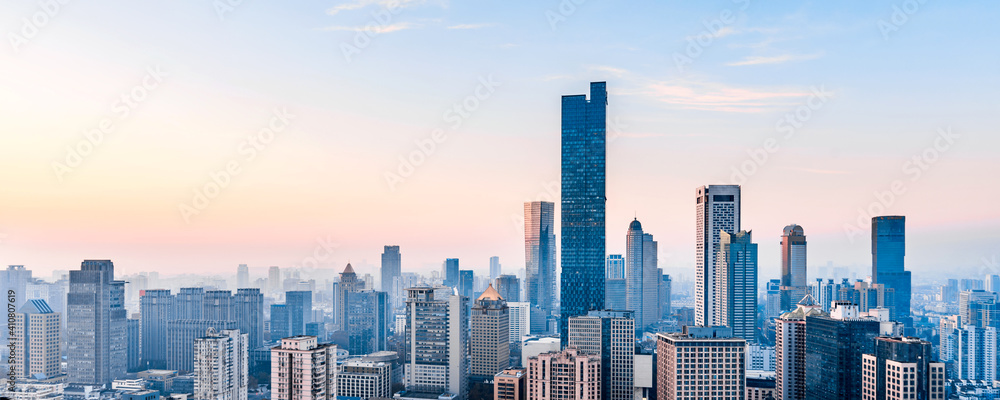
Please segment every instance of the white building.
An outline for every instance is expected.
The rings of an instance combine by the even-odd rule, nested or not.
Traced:
[[[380,397],[386,398],[391,397],[391,373],[392,367],[390,363],[382,362],[368,362],[357,360],[350,360],[340,366],[340,370],[337,375],[337,395],[343,397],[356,397],[364,399]]]
[[[194,339],[194,356],[193,371],[195,375],[194,392],[194,400],[246,400],[248,395],[248,369],[249,365],[248,348],[249,335],[236,330],[225,330],[218,332],[210,328],[205,337]]]
[[[634,313],[630,311],[606,311],[591,311],[585,315],[570,317],[568,321],[568,346],[589,354],[597,355],[601,360],[601,399],[610,400],[629,400],[634,397],[635,331]]]
[[[332,344],[319,344],[316,336],[295,336],[282,339],[280,345],[271,349],[271,400],[334,400],[337,396],[337,380],[336,355],[337,347]]]
[[[758,344],[748,344],[746,352],[746,369],[749,371],[766,371],[771,372],[775,371],[775,347]]]
[[[405,358],[404,363],[406,392],[402,397],[406,398],[427,395],[453,397],[457,400],[463,400],[467,397],[470,362],[469,298],[456,294],[453,288],[441,286],[435,287],[415,287],[407,289],[406,310],[407,321]]]
[[[523,366],[528,366],[528,359],[537,355],[550,352],[558,352],[561,348],[560,339],[551,337],[542,337],[538,338],[530,338],[523,341],[521,360]]]
[[[717,296],[714,286],[716,279],[716,257],[720,249],[720,231],[732,234],[740,231],[740,185],[707,185],[696,189],[696,264],[695,307],[695,325],[705,326],[711,324],[717,312]]]
[[[510,343],[520,343],[524,337],[529,335],[530,331],[530,302],[508,302],[509,314]]]

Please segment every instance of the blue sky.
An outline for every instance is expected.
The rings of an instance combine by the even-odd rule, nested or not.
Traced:
[[[608,251],[623,252],[627,224],[635,214],[660,242],[660,263],[673,273],[693,274],[694,189],[701,184],[732,182],[734,169],[750,162],[755,169],[744,181],[744,225],[761,245],[762,280],[776,274],[781,227],[798,222],[810,237],[810,267],[830,263],[864,269],[871,265],[866,227],[856,221],[870,207],[908,216],[910,267],[929,279],[943,268],[962,268],[971,274],[998,270],[989,263],[1000,251],[1000,214],[995,207],[998,92],[997,5],[985,2],[893,1],[835,3],[713,2],[403,1],[385,24],[374,17],[388,2],[270,2],[246,0],[221,14],[211,1],[64,3],[26,43],[10,42],[43,7],[34,1],[0,4],[0,25],[9,41],[0,51],[0,106],[9,114],[0,120],[0,174],[6,206],[0,208],[0,252],[8,262],[42,270],[72,268],[83,258],[109,257],[125,270],[170,269],[230,273],[236,264],[300,266],[322,237],[340,246],[324,267],[362,259],[375,266],[382,244],[401,244],[405,270],[428,271],[447,257],[460,257],[464,267],[485,272],[492,254],[512,270],[523,266],[523,247],[516,223],[522,201],[555,197],[548,187],[559,178],[559,95],[585,93],[591,80],[609,82],[609,120],[615,121],[608,162]],[[161,69],[165,77],[77,168],[59,180],[52,167],[105,116],[116,117],[111,104],[143,82],[152,67]],[[178,209],[232,160],[242,171],[203,209],[188,218]],[[246,138],[269,124],[277,108],[295,116],[290,125],[250,161],[239,150]],[[391,186],[385,179],[438,128],[445,137],[403,181]],[[468,100],[485,80],[499,84],[454,129],[448,111]],[[361,34],[369,41],[348,59],[342,50]],[[786,117],[798,112],[800,126],[788,137]],[[900,194],[888,201],[874,193],[890,191],[898,180]],[[913,156],[934,158],[915,174]],[[759,163],[746,152],[768,155]]]

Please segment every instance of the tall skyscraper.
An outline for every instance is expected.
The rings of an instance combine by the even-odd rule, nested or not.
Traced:
[[[267,284],[268,286],[268,294],[273,295],[280,292],[282,289],[282,282],[281,278],[280,269],[278,266],[270,266],[268,272]]]
[[[393,309],[399,307],[402,301],[402,283],[400,282],[401,276],[401,255],[398,245],[386,245],[381,256],[381,278],[380,283],[381,287],[380,291],[386,292],[389,298]]]
[[[740,231],[732,234],[723,231],[720,235],[720,248],[717,258],[715,292],[718,298],[716,306],[717,310],[714,325],[732,327],[734,336],[752,343],[757,343],[757,244],[752,242],[751,231]]]
[[[801,226],[794,224],[784,227],[781,241],[781,310],[785,311],[793,309],[809,291],[807,284],[807,268],[806,237]]]
[[[270,340],[274,341],[293,336],[292,333],[292,327],[290,311],[288,306],[284,304],[272,304],[270,308]]]
[[[349,306],[347,303],[347,293],[365,289],[363,281],[359,280],[352,266],[349,262],[340,276],[340,280],[335,290],[336,296],[336,303],[335,310],[336,314],[335,323],[337,330],[345,330],[347,326],[347,310]]]
[[[672,304],[671,300],[672,292],[672,281],[670,276],[662,273],[663,269],[658,269],[658,273],[661,277],[659,289],[659,299],[658,303],[660,307],[660,319],[665,319],[672,315]]]
[[[569,322],[569,341],[568,346],[590,354],[595,354],[600,356],[602,388],[601,399],[618,400],[632,400],[634,395],[635,331],[634,311],[590,311],[587,315],[570,317]]]
[[[806,316],[806,391],[810,400],[861,400],[863,395],[862,354],[874,352],[874,338],[880,336],[880,322],[875,319],[860,318],[860,313],[856,305],[846,302],[836,302],[832,308],[829,316],[813,315]]]
[[[491,256],[489,260],[490,281],[494,281],[502,274],[502,270],[501,265],[499,260],[499,256]]]
[[[601,378],[601,359],[599,355],[590,354],[574,348],[569,347],[560,352],[543,353],[528,359],[528,399],[547,400],[567,399],[582,400],[601,400],[602,383]]]
[[[15,375],[17,379],[25,379],[39,376],[50,378],[60,375],[60,314],[52,310],[44,299],[30,299],[20,308],[15,316],[14,325],[14,336],[12,341],[15,359]]]
[[[124,290],[125,282],[114,279],[114,266],[110,260],[84,260],[80,270],[70,271],[69,293],[67,295],[67,357],[68,365],[67,369],[68,381],[72,383],[102,385],[123,377],[126,373],[127,349],[126,311],[124,307]]]
[[[521,301],[520,296],[520,280],[514,275],[500,275],[495,280],[495,288],[502,298],[511,302],[517,302]]]
[[[912,326],[912,321],[910,317],[911,289],[911,277],[910,272],[905,270],[904,264],[905,250],[905,216],[879,216],[872,219],[872,273],[873,283],[882,284],[895,291],[895,304],[892,310],[892,319],[902,323],[908,327]]]
[[[255,349],[263,345],[265,340],[264,333],[263,295],[258,288],[239,288],[234,296],[232,301],[233,307],[233,316],[240,331],[248,334],[248,348]]]
[[[150,369],[165,369],[167,362],[167,341],[169,333],[167,329],[167,324],[174,319],[175,307],[174,299],[169,290],[160,289],[146,290],[140,300],[141,330],[142,338],[141,342],[142,350],[142,365]]]
[[[204,288],[198,287],[190,287],[186,288],[181,288],[179,293],[175,296],[175,310],[173,319],[195,320],[199,320],[203,318],[205,293]]]
[[[626,310],[635,311],[635,326],[637,330],[642,330],[648,325],[659,320],[659,308],[658,304],[659,288],[661,278],[658,274],[657,263],[657,243],[653,240],[652,235],[643,232],[640,222],[636,219],[630,223],[627,235],[625,264],[626,262]]]
[[[537,201],[524,203],[525,257],[525,301],[530,302],[533,307],[538,307],[546,316],[551,314],[554,309],[556,298],[556,249],[554,225],[554,203],[550,202]]]
[[[696,264],[695,301],[695,325],[711,325],[716,316],[718,296],[715,292],[716,272],[716,258],[719,250],[720,232],[733,233],[740,231],[741,190],[739,185],[707,185],[696,189]]]
[[[459,282],[459,259],[455,258],[449,258],[444,261],[443,268],[444,282],[445,286],[457,287]]]
[[[806,371],[809,366],[806,362],[806,318],[810,316],[829,316],[819,305],[813,304],[811,296],[806,296],[797,306],[796,310],[787,312],[775,321],[776,334],[775,355],[776,393],[778,399],[789,400],[808,400],[806,388]]]
[[[195,376],[194,389],[194,399],[205,400],[246,400],[248,396],[248,373],[249,369],[248,344],[248,335],[237,330],[224,330],[220,332],[210,328],[203,337],[194,339],[194,354],[193,371]]]
[[[291,336],[305,335],[305,325],[312,321],[312,291],[290,291],[285,293],[286,305],[288,308],[291,327]]]
[[[239,264],[237,271],[237,289],[242,288],[246,288],[250,287],[249,270],[247,264]]]
[[[457,288],[460,295],[473,299],[475,278],[474,271],[470,270],[461,270],[459,274],[459,280]]]
[[[945,399],[945,367],[943,363],[932,361],[932,343],[915,338],[908,337],[880,337],[874,340],[874,352],[863,354],[863,400],[927,399]]]
[[[701,327],[685,326],[681,333],[657,334],[657,400],[740,399],[745,396],[745,381],[746,377],[745,362],[746,342],[742,339],[732,337],[731,329],[724,327]]]
[[[235,321],[235,317],[233,314],[232,295],[231,291],[225,290],[210,290],[205,293],[203,313],[203,319],[212,320],[231,320]]]
[[[607,94],[605,82],[591,82],[590,87],[590,100],[584,95],[562,96],[561,215],[561,259],[560,334],[563,345],[568,341],[568,318],[604,308],[605,295],[604,291],[605,277],[604,269],[606,238],[606,118]]]
[[[407,289],[405,348],[404,360],[405,370],[405,389],[408,398],[421,394],[437,396],[447,394],[453,395],[455,400],[466,400],[468,392],[469,356],[470,337],[469,332],[468,297],[453,295],[453,288],[439,286],[437,287],[415,287]]]
[[[348,306],[346,317],[346,329],[349,341],[348,352],[352,355],[364,355],[387,350],[387,339],[389,326],[388,297],[385,292],[368,290],[347,292],[346,297]]]
[[[494,288],[490,285],[475,301],[472,308],[471,321],[471,375],[474,380],[491,380],[493,376],[509,367],[510,357],[510,313],[506,302]]]
[[[280,345],[271,349],[271,400],[335,400],[337,396],[337,366],[336,346],[331,344],[319,344],[316,337],[308,336],[297,336],[282,339]]]

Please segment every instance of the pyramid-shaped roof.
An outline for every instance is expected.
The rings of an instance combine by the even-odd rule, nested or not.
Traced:
[[[476,301],[487,300],[503,300],[499,294],[492,286],[492,284],[489,284],[488,288],[478,297]]]
[[[353,268],[349,262],[346,267],[342,273],[345,274],[355,274],[355,272]]]

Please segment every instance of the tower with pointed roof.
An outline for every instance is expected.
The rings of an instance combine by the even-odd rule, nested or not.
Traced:
[[[509,332],[509,309],[506,302],[491,285],[477,298],[473,306],[471,316],[471,377],[475,380],[483,380],[490,379],[498,373],[509,367],[509,353],[510,349]]]

